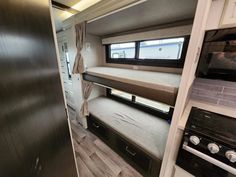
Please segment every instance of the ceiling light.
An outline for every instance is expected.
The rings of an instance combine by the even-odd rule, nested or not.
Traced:
[[[100,1],[102,0],[80,0],[78,3],[71,7],[74,9],[79,10],[77,11],[82,11],[95,4],[99,2]]]
[[[71,13],[66,11],[62,11],[64,12],[60,14],[60,15],[62,19],[66,19],[74,15],[74,14]]]

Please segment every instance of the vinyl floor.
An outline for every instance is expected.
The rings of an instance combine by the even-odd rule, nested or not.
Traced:
[[[73,140],[79,172],[80,177],[143,177],[138,172],[127,163],[117,154],[97,137],[93,134],[81,126],[74,120],[72,120],[71,123],[72,132]]]

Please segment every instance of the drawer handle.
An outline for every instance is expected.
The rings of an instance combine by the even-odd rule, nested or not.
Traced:
[[[95,128],[99,128],[100,126],[94,123],[92,124]]]
[[[136,154],[136,152],[131,151],[127,145],[125,149],[130,155],[135,156]]]

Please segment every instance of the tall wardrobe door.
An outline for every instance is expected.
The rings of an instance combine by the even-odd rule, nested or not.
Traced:
[[[0,177],[77,177],[76,169],[65,109],[61,83],[60,79],[50,14],[48,0],[1,0],[0,3]]]

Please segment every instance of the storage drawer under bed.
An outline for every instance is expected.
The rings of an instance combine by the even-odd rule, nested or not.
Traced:
[[[122,138],[118,137],[116,139],[116,145],[117,149],[124,157],[125,158],[132,161],[133,165],[134,164],[145,171],[148,171],[150,166],[151,160],[146,154],[130,143]]]
[[[160,174],[159,173],[161,162],[156,160],[151,157],[143,150],[137,147],[132,143],[127,140],[114,130],[101,121],[97,118],[92,115],[90,115],[87,119],[88,124],[88,128],[89,130],[100,138],[123,158],[145,177],[156,177]]]
[[[102,139],[106,141],[108,140],[109,136],[108,137],[109,132],[108,128],[107,128],[99,121],[95,119],[90,117],[89,119],[88,117],[88,122],[87,120],[88,124],[89,130],[95,134]]]

